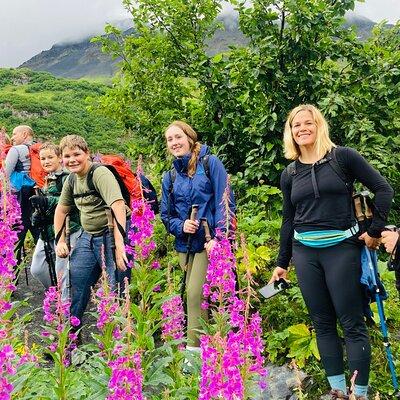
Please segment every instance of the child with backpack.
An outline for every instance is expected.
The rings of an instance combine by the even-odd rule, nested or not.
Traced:
[[[40,235],[33,254],[31,268],[31,274],[42,283],[45,288],[59,284],[62,294],[63,301],[68,301],[68,288],[69,284],[68,279],[67,262],[66,258],[55,257],[54,248],[54,214],[63,185],[69,174],[62,167],[61,153],[58,145],[47,142],[41,145],[39,153],[41,164],[47,174],[43,190],[37,189],[38,193],[31,197],[30,200],[34,212],[32,216],[32,225],[40,231]],[[74,206],[70,213],[70,237],[71,247],[74,247],[76,239],[79,235],[80,231],[79,212]]]
[[[80,212],[81,223],[83,231],[77,240],[74,250],[70,256],[71,296],[71,315],[77,317],[81,321],[90,297],[91,289],[99,279],[104,265],[110,286],[115,289],[119,286],[122,290],[125,277],[130,277],[130,271],[127,267],[128,262],[124,241],[126,232],[129,227],[130,210],[125,201],[118,182],[113,173],[104,165],[99,165],[92,162],[88,146],[83,137],[76,135],[68,135],[61,140],[60,145],[64,166],[69,170],[70,174],[64,185],[55,213],[54,224],[56,235],[56,252],[59,257],[64,258],[68,256],[70,251],[66,243],[64,230],[65,220],[72,207],[76,206]],[[108,207],[112,210],[112,222],[107,216]],[[92,183],[94,190],[90,190],[88,183],[89,177]]]
[[[366,400],[367,396],[371,356],[371,348],[363,311],[363,295],[360,282],[361,272],[361,250],[364,244],[370,249],[377,250],[394,192],[385,179],[355,150],[347,147],[338,147],[331,141],[327,122],[320,111],[314,105],[300,105],[289,112],[284,131],[284,157],[294,161],[282,172],[281,185],[283,196],[283,217],[280,235],[280,249],[276,267],[270,282],[286,279],[289,262],[293,258],[299,286],[315,330],[318,348],[331,390],[331,399],[348,399],[344,367],[343,346],[337,330],[337,321],[342,325],[350,376],[357,370],[354,394],[356,399]],[[367,231],[361,232],[354,211],[352,197],[354,180],[359,181],[375,194],[375,212]]]
[[[197,134],[190,125],[181,121],[175,121],[166,129],[165,134],[167,149],[176,158],[173,162],[173,169],[164,175],[162,183],[161,218],[168,232],[175,236],[175,248],[179,256],[179,262],[182,269],[186,270],[184,284],[186,288],[187,308],[187,349],[198,352],[200,344],[198,330],[201,329],[200,318],[207,320],[208,314],[201,306],[203,299],[203,288],[208,265],[208,254],[216,243],[218,230],[222,235],[226,230],[226,220],[232,216],[225,215],[225,206],[223,202],[223,196],[227,186],[227,172],[218,157],[211,155],[208,146],[200,144],[197,139]],[[211,231],[212,240],[206,241],[204,227],[199,224],[200,218],[206,218]],[[191,210],[197,206],[197,215],[193,221],[190,217]],[[230,201],[230,207],[233,215],[235,206],[232,191]]]

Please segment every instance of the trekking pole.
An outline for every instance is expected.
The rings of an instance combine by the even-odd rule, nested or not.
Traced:
[[[206,243],[210,242],[212,238],[211,236],[210,229],[208,223],[207,218],[201,218],[201,225],[203,226],[205,233],[205,237]]]
[[[115,268],[114,275],[115,273],[115,284],[117,284],[118,280],[118,274],[117,269],[118,271],[116,260],[116,247],[114,233],[114,228],[113,215],[110,207],[105,207],[105,210],[107,218],[107,225],[110,236],[111,246],[111,250]],[[106,250],[104,247],[104,254]]]
[[[183,300],[184,298],[185,291],[187,272],[188,266],[190,258],[190,254],[192,238],[192,234],[189,234],[187,242],[187,249],[185,262],[183,278],[181,285],[181,291],[180,289],[181,297]],[[190,218],[191,222],[197,220],[198,208],[200,207],[196,204],[193,204],[191,208]],[[183,301],[185,312],[186,315],[186,303],[187,302]]]
[[[43,241],[44,246],[45,258],[46,262],[48,263],[50,280],[51,282],[51,286],[57,287],[57,278],[55,268],[55,262],[54,251],[51,245],[50,240],[48,234],[48,226],[44,224],[40,224],[40,235]],[[41,215],[45,215],[45,211],[39,207],[35,210]],[[42,196],[43,195],[40,189],[36,187],[35,191],[38,196]]]
[[[400,399],[400,393],[399,386],[392,354],[391,349],[385,315],[384,311],[383,302],[381,295],[380,289],[377,283],[378,278],[378,274],[377,255],[376,251],[371,250],[366,247],[366,253],[368,261],[369,268],[371,272],[372,283],[374,288],[375,294],[375,298],[377,305],[380,323],[380,326],[383,337],[383,344],[385,348],[386,355],[388,362],[393,387],[395,391],[394,396]],[[364,195],[364,204],[365,216],[367,217],[367,221],[371,221],[373,214]]]
[[[70,216],[71,215],[67,214],[65,220],[65,241],[68,248],[68,252],[67,269],[66,274],[67,272],[67,279],[68,279],[66,287],[67,289],[67,297],[70,305],[72,300],[71,293],[71,274],[70,267],[71,247],[71,242],[70,233],[71,235],[70,228]]]
[[[400,399],[400,393],[399,388],[398,381],[395,368],[388,335],[388,331],[384,312],[383,301],[380,295],[380,290],[377,284],[377,259],[376,252],[372,250],[367,249],[366,253],[367,255],[369,266],[370,267],[373,286],[375,287],[375,298],[377,305],[380,322],[380,325],[383,337],[383,344],[385,348],[387,358],[391,376],[393,386],[395,390],[395,396]]]

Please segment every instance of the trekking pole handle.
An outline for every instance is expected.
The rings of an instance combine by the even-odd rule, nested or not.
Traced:
[[[197,220],[198,212],[199,205],[197,204],[193,204],[191,208],[190,220],[194,221]]]
[[[203,226],[205,233],[205,238],[206,242],[207,242],[211,241],[212,237],[211,236],[210,229],[208,223],[207,218],[201,218],[201,225]]]
[[[362,222],[365,220],[365,216],[362,210],[361,197],[359,194],[355,194],[354,196],[353,194],[353,198],[355,213],[355,215],[358,222]]]
[[[363,196],[364,210],[366,211],[364,211],[366,219],[370,220],[371,219],[373,218],[373,214],[371,209],[368,203],[367,198],[366,196]]]
[[[70,226],[70,216],[68,213],[65,218],[65,241],[67,246],[69,250],[71,250],[70,233],[71,235]]]

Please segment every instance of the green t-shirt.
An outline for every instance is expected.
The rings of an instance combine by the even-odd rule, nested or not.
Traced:
[[[123,199],[119,185],[112,172],[106,166],[98,166],[93,173],[93,185],[101,197],[94,195],[90,195],[73,199],[73,195],[82,194],[89,192],[87,181],[87,174],[82,177],[75,175],[74,189],[71,184],[69,179],[64,186],[59,201],[59,205],[70,206],[76,205],[80,212],[81,224],[84,230],[91,234],[98,234],[104,231],[107,226],[107,218],[105,210],[106,205],[110,207],[115,201]],[[130,214],[127,206],[127,214]]]

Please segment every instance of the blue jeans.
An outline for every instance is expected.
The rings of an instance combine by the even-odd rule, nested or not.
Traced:
[[[124,273],[120,271],[116,268],[111,248],[111,238],[108,229],[105,233],[99,236],[95,236],[83,231],[81,235],[77,240],[74,250],[71,255],[70,265],[71,283],[71,315],[77,317],[82,322],[83,315],[89,301],[92,287],[96,284],[102,273],[102,248],[104,244],[104,258],[105,268],[109,285],[114,290],[120,289],[120,294],[124,289],[124,277],[130,279],[131,271],[129,267]]]

